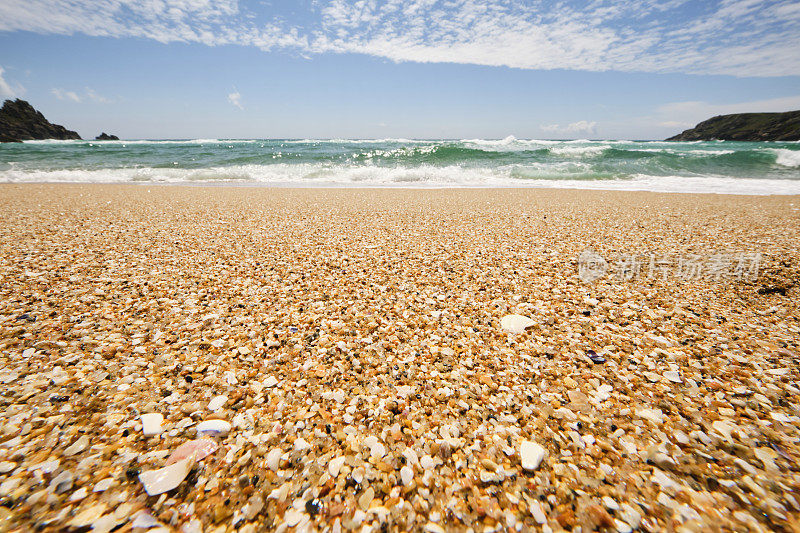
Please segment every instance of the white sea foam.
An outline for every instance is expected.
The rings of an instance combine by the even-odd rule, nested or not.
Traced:
[[[24,170],[14,167],[0,172],[0,182],[145,183],[212,184],[316,187],[395,187],[418,188],[503,187],[564,188],[614,190],[634,190],[664,192],[748,194],[800,194],[800,180],[782,179],[755,179],[708,176],[704,177],[658,176],[639,174],[624,179],[613,179],[592,174],[591,167],[579,161],[570,161],[554,164],[492,167],[430,166],[426,165],[386,167],[371,165],[339,165],[310,163],[294,164],[248,165],[194,169],[176,168],[136,168],[80,170]]]
[[[457,141],[470,148],[474,148],[489,151],[508,152],[528,150],[544,148],[562,143],[564,141],[532,139],[518,139],[512,135],[502,139],[464,139]]]
[[[415,144],[437,142],[443,142],[439,140],[410,139],[400,138],[368,139],[307,139],[290,139],[282,140],[274,139],[270,142],[282,142],[288,144]]]
[[[694,150],[686,153],[692,155],[726,155],[736,153],[735,151],[731,150]]]
[[[707,156],[726,155],[736,153],[734,150],[716,150],[694,149],[686,149],[682,150],[678,149],[662,148],[626,148],[627,151],[634,152],[654,153],[675,155],[683,157],[700,157]]]
[[[573,157],[581,157],[601,155],[605,150],[611,148],[611,146],[606,144],[601,145],[579,146],[567,146],[550,148],[550,152],[557,155]]]
[[[175,168],[139,168],[76,170],[32,170],[22,171],[14,168],[0,172],[0,182],[74,182],[121,183],[130,182],[195,183],[234,182],[261,184],[311,186],[325,185],[358,186],[391,186],[395,185],[422,186],[503,186],[505,182],[502,175],[491,169],[465,169],[458,166],[446,167],[421,166],[388,168],[369,165],[307,164],[244,165],[195,169]]]
[[[786,167],[800,167],[800,150],[778,149],[771,149],[772,152],[776,154],[776,164]]]

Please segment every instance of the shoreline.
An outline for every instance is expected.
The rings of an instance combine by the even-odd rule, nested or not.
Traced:
[[[319,190],[386,191],[407,191],[411,192],[440,191],[528,191],[534,193],[538,191],[550,191],[563,192],[572,191],[592,193],[647,194],[661,195],[729,197],[746,198],[800,198],[800,193],[746,193],[726,192],[658,191],[643,189],[613,189],[548,186],[518,186],[514,185],[504,186],[493,185],[481,186],[464,185],[454,186],[424,186],[416,187],[405,185],[382,185],[355,186],[351,184],[310,184],[305,186],[296,182],[280,183],[248,182],[219,182],[151,182],[142,181],[120,182],[0,182],[0,188],[13,186],[32,187],[40,186],[45,187],[147,187],[152,186],[161,187],[192,188],[200,189],[205,188],[213,190],[228,188],[235,189]]]
[[[17,530],[110,529],[155,522],[179,532],[383,528],[389,531],[582,530],[789,529],[800,521],[798,416],[800,336],[799,197],[541,189],[448,189],[200,187],[81,184],[1,184],[0,189],[0,462],[0,519]],[[151,472],[169,474],[167,484],[155,484]]]
[[[800,145],[792,143],[661,143],[626,141],[559,141],[527,140],[510,137],[499,140],[476,139],[415,141],[391,140],[360,141],[268,140],[228,141],[200,140],[102,144],[90,147],[67,144],[44,144],[0,150],[0,181],[39,183],[161,183],[235,187],[352,188],[371,187],[433,190],[444,188],[488,189],[511,188],[607,190],[760,195],[800,195]]]

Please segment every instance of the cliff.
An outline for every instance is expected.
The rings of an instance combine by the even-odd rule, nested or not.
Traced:
[[[687,130],[680,134],[666,139],[668,141],[697,141],[718,140],[741,141],[795,141],[800,140],[800,110],[781,113],[752,113],[734,114],[717,116],[700,123],[694,128]]]
[[[81,139],[77,132],[68,130],[60,125],[50,123],[41,113],[37,111],[26,101],[17,99],[13,100],[6,100],[0,111],[0,142],[19,142],[25,140],[54,139]]]

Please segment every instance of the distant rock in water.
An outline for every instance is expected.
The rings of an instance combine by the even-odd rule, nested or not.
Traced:
[[[95,140],[104,141],[113,140],[115,141],[120,139],[115,135],[110,135],[104,132],[103,131],[100,135],[95,138]]]
[[[713,140],[746,141],[756,142],[761,141],[795,141],[800,140],[800,110],[780,113],[751,113],[733,114],[717,116],[700,123],[694,128],[687,130],[680,134],[666,139],[668,141],[708,141]]]
[[[18,99],[14,100],[6,100],[0,111],[0,142],[19,142],[27,140],[58,139],[62,140],[75,139],[79,140],[82,138],[74,131],[68,130],[62,126],[50,123],[42,114],[34,109],[27,101]]]

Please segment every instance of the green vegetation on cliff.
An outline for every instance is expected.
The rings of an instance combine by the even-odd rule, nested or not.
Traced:
[[[800,110],[781,113],[747,113],[716,116],[700,123],[694,128],[687,130],[680,134],[666,139],[668,141],[699,141],[718,140],[741,141],[795,141],[800,140]]]

